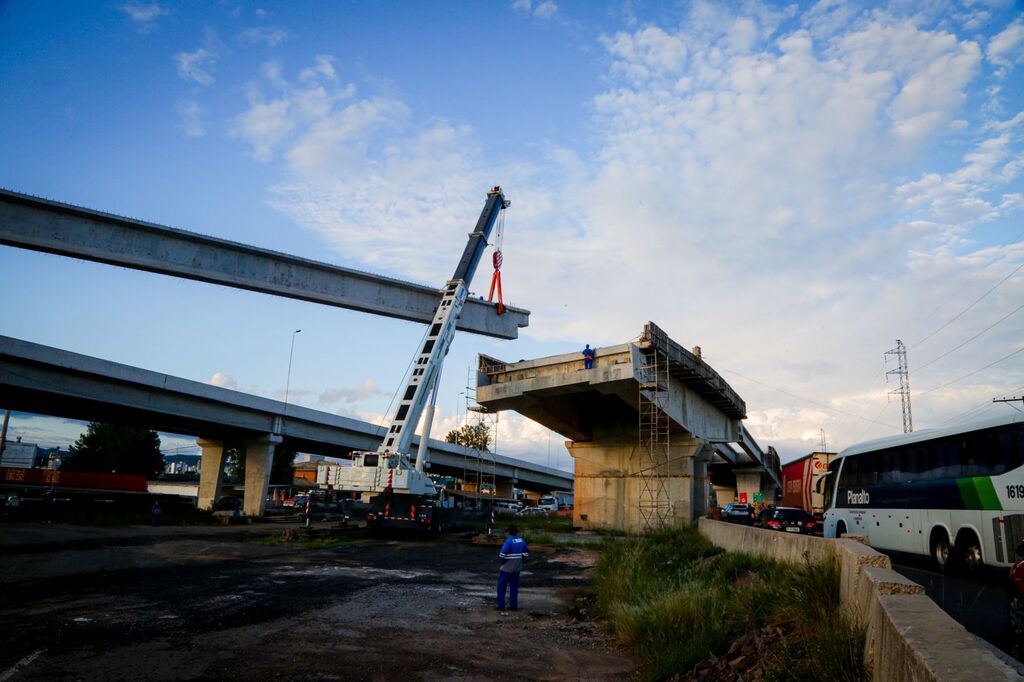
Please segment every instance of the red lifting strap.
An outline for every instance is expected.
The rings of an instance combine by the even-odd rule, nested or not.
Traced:
[[[497,314],[500,315],[505,312],[505,306],[503,305],[500,269],[503,259],[501,249],[496,249],[493,254],[492,258],[494,267],[488,299],[489,302],[493,300],[493,296],[495,292],[495,288],[497,288],[498,297]]]

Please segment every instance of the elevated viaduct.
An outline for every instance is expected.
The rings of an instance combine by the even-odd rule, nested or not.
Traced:
[[[780,481],[779,460],[773,449],[763,452],[742,424],[747,412],[744,401],[699,355],[682,348],[653,323],[648,323],[637,342],[597,349],[594,367],[586,370],[579,352],[511,363],[481,355],[477,389],[477,402],[493,410],[512,409],[567,437],[566,446],[575,462],[575,521],[579,526],[633,531],[693,520],[706,511],[710,489],[707,465],[716,461],[735,474],[735,488],[746,493],[764,491],[771,500]]]
[[[0,335],[0,394],[9,409],[83,420],[137,425],[162,431],[197,436],[202,452],[199,506],[209,506],[219,494],[226,444],[244,446],[246,461],[245,514],[262,514],[274,448],[280,444],[295,450],[345,458],[354,450],[375,450],[383,435],[376,425],[344,417],[7,337]],[[481,458],[476,451],[431,438],[427,446],[433,473],[464,477],[468,470],[494,474],[498,495],[510,496],[512,485],[539,492],[572,488],[572,474],[506,456],[489,454]]]

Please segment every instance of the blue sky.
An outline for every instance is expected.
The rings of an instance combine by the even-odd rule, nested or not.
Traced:
[[[915,423],[920,428],[1010,407],[988,403],[994,396],[1024,391],[1023,313],[1014,313],[1024,295],[1021,234],[1024,26],[1020,5],[1009,2],[846,3],[562,2],[521,0],[501,3],[320,3],[0,2],[0,185],[19,191],[438,286],[449,276],[490,184],[502,184],[510,198],[503,273],[507,298],[533,311],[531,325],[515,343],[461,335],[446,365],[435,436],[456,425],[467,373],[478,351],[513,360],[630,340],[651,318],[685,346],[701,345],[705,358],[747,399],[750,431],[789,458],[816,448],[822,428],[831,449],[899,431],[899,405],[888,400],[883,355],[900,337],[908,344]],[[280,399],[283,395],[291,331],[298,329],[290,395],[303,405],[372,420],[385,411],[422,330],[413,324],[6,248],[0,249],[0,283],[8,293],[2,334]],[[570,466],[558,438],[514,415],[502,416],[504,452]],[[18,415],[11,432],[44,444],[73,441],[78,425]]]

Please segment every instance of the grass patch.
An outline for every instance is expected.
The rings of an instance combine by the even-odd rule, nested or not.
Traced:
[[[568,516],[563,517],[539,515],[519,515],[497,514],[495,524],[495,528],[503,529],[510,525],[516,525],[520,531],[529,530],[547,531],[553,533],[573,533],[573,518]]]
[[[556,539],[553,534],[545,531],[528,531],[523,534],[524,539],[529,544],[553,545],[556,544]]]
[[[833,565],[801,566],[786,564],[743,553],[724,553],[691,527],[655,532],[644,537],[605,543],[594,577],[599,607],[618,638],[632,648],[641,660],[643,679],[658,680],[689,671],[698,661],[725,654],[732,642],[746,633],[768,625],[782,626],[789,634],[778,649],[778,658],[768,665],[774,680],[811,680],[816,679],[865,680],[862,658],[864,635],[839,613],[839,570]]]

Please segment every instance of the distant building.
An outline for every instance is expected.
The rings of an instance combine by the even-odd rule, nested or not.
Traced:
[[[196,454],[174,454],[172,455],[164,455],[164,462],[165,466],[164,473],[173,475],[192,474],[199,473],[200,455]]]

